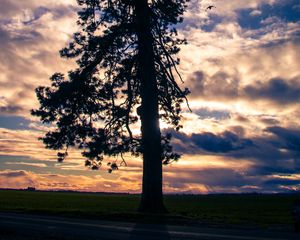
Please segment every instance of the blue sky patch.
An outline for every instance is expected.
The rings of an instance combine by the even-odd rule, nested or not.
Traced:
[[[16,116],[0,116],[0,128],[5,128],[15,130],[28,130],[31,128],[29,127],[30,121],[22,117]]]
[[[258,29],[262,27],[264,21],[269,18],[275,17],[285,22],[296,22],[300,20],[300,10],[299,1],[293,0],[285,1],[285,4],[279,3],[272,5],[265,4],[257,9],[247,8],[249,9],[243,9],[238,11],[238,21],[239,25],[243,28],[252,29]]]

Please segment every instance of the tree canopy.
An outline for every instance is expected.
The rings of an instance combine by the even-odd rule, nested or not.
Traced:
[[[137,15],[136,10],[139,0],[77,0],[81,9],[78,13],[78,19],[79,31],[75,33],[68,46],[60,51],[62,57],[76,59],[78,67],[67,74],[55,73],[51,78],[51,86],[37,87],[36,92],[41,108],[32,111],[33,115],[40,117],[43,123],[51,124],[55,126],[42,139],[47,148],[58,150],[58,160],[63,161],[67,155],[68,148],[76,147],[82,150],[82,154],[86,159],[86,165],[97,170],[102,164],[103,156],[121,156],[121,163],[111,162],[109,172],[117,169],[119,165],[127,164],[123,158],[123,154],[128,152],[135,156],[139,156],[143,151],[141,136],[133,133],[132,128],[138,121],[141,114],[146,111],[141,104],[141,68],[139,68],[139,42],[137,26],[141,20]],[[186,8],[187,0],[146,0],[149,19],[151,40],[150,44],[153,50],[155,76],[157,87],[159,118],[171,125],[176,130],[180,130],[181,106],[189,92],[188,89],[181,89],[178,82],[182,80],[177,67],[180,62],[176,55],[180,50],[179,45],[186,44],[186,40],[179,37],[175,25],[183,21],[182,16]],[[170,143],[171,138],[170,134],[163,134],[161,138],[162,154],[162,161],[165,165],[181,157],[174,152]]]

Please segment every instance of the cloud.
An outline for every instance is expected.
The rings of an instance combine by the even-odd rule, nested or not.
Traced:
[[[195,71],[191,77],[190,81],[190,85],[189,85],[192,90],[191,94],[191,98],[203,98],[208,100],[212,100],[234,98],[238,97],[238,89],[239,81],[235,76],[231,76],[225,72],[221,71],[214,74],[210,77],[202,71]]]
[[[198,115],[200,119],[211,119],[222,120],[229,119],[230,117],[230,112],[229,112],[226,110],[215,110],[207,108],[198,108],[200,109],[193,110],[193,114],[194,113]]]
[[[300,129],[286,129],[281,127],[275,126],[274,127],[270,127],[265,130],[269,132],[270,132],[277,136],[279,139],[283,141],[283,146],[279,146],[285,148],[287,148],[286,149],[295,151],[299,153],[299,159],[300,157]]]
[[[128,178],[132,178],[135,180],[128,183],[124,182],[120,182],[119,175],[113,175],[114,179],[106,179],[99,175],[90,176],[76,175],[46,174],[38,174],[31,171],[27,171],[21,170],[17,171],[7,169],[9,170],[0,171],[0,188],[18,188],[16,189],[25,188],[31,186],[35,187],[40,190],[70,190],[98,192],[139,192],[141,187],[136,179],[136,178],[140,176],[132,175],[128,176]]]
[[[252,147],[254,146],[253,142],[249,139],[240,138],[237,134],[229,131],[221,132],[223,133],[216,134],[209,132],[193,133],[189,135],[182,133],[171,131],[172,135],[174,139],[174,146],[176,151],[187,153],[206,151],[210,153],[220,154],[221,153],[227,153],[233,151],[237,151],[246,148]]]
[[[258,111],[266,108],[265,103],[256,103],[263,100],[279,106],[282,104],[270,98],[258,99],[245,99],[244,92],[244,86],[255,86],[258,81],[265,85],[272,79],[277,78],[284,79],[289,85],[292,79],[300,75],[300,71],[298,65],[300,55],[294,54],[299,51],[299,40],[300,22],[294,13],[290,15],[288,10],[295,5],[295,1],[280,3],[276,1],[222,1],[222,8],[218,7],[214,14],[208,15],[201,10],[196,1],[192,1],[192,14],[188,15],[186,21],[191,24],[182,30],[182,34],[188,39],[189,45],[183,47],[181,54],[181,67],[187,85],[192,91],[190,99],[205,102],[222,102],[229,105],[238,104],[250,109],[254,104]],[[211,21],[215,27],[208,30],[200,28]],[[267,19],[271,14],[273,20],[272,24],[264,25],[261,22]],[[261,11],[263,16],[255,17],[249,15],[254,10]],[[240,20],[246,23],[253,23],[253,27],[244,26]],[[209,2],[199,1],[202,8]]]
[[[0,106],[0,112],[1,114],[5,114],[6,116],[6,114],[10,115],[19,114],[25,111],[23,111],[24,109],[20,106],[16,106],[12,104],[10,104],[5,106]]]
[[[24,171],[10,171],[12,172],[8,171],[3,171],[5,172],[1,172],[1,176],[9,178],[22,177],[27,176],[26,172]]]
[[[262,14],[262,11],[255,9],[254,11],[253,9],[250,13],[250,16],[258,16]]]
[[[195,145],[209,152],[222,153],[224,153],[232,151],[240,150],[246,147],[253,146],[253,144],[251,140],[245,139],[240,139],[239,136],[229,131],[227,131],[220,134],[221,135],[216,135],[212,133],[207,133],[193,134],[191,135],[191,139]]]
[[[280,123],[281,122],[277,119],[275,118],[277,117],[275,117],[264,116],[260,118],[260,121],[265,124],[268,125],[279,125]]]
[[[251,176],[255,175],[266,176],[276,174],[300,174],[300,169],[299,165],[300,161],[300,156],[299,152],[300,146],[300,129],[288,129],[280,127],[267,127],[263,133],[247,137],[248,134],[245,133],[245,129],[238,126],[232,126],[232,132],[228,131],[222,132],[217,134],[209,132],[193,133],[189,135],[178,132],[172,132],[173,136],[173,144],[176,151],[184,154],[206,156],[210,155],[217,157],[223,157],[224,161],[231,158],[238,162],[242,160],[248,160],[253,164],[247,169],[243,171]]]
[[[286,186],[294,185],[295,186],[300,184],[300,179],[294,180],[296,179],[291,179],[277,178],[273,178],[275,179],[268,180],[264,182],[264,184],[269,185]]]
[[[38,86],[46,83],[50,75],[54,72],[67,70],[73,63],[64,61],[59,59],[58,52],[64,46],[76,28],[75,19],[76,12],[74,5],[75,1],[50,1],[46,0],[42,1],[28,0],[26,4],[20,3],[17,4],[13,1],[5,0],[1,2],[0,27],[0,47],[2,51],[0,53],[0,85],[2,90],[0,93],[0,106],[1,114],[14,115],[30,118],[30,109],[37,105],[34,89]]]
[[[297,11],[300,12],[300,4],[296,4],[298,5],[294,5],[292,8]]]
[[[170,177],[169,182],[174,185],[180,186],[186,184],[193,184],[197,183],[205,185],[211,188],[218,187],[238,187],[242,186],[246,183],[245,179],[243,175],[237,171],[231,169],[225,168],[203,168],[205,169],[190,171],[179,175],[178,177],[171,174],[174,178]]]
[[[193,112],[183,112],[183,133],[173,132],[174,149],[185,154],[178,163],[165,167],[165,182],[164,191],[169,192],[188,192],[192,193],[256,191],[285,191],[284,187],[297,189],[299,169],[299,123],[300,113],[299,98],[300,54],[300,34],[299,9],[297,0],[282,1],[270,0],[218,0],[213,3],[218,7],[212,11],[205,11],[210,0],[191,0],[183,23],[178,26],[179,34],[187,39],[190,44],[182,46],[180,71],[192,93],[189,98]],[[84,161],[79,152],[71,149],[70,157],[64,164],[58,164],[55,160],[57,153],[46,149],[37,139],[52,126],[42,126],[29,114],[29,110],[38,106],[34,91],[37,86],[49,84],[48,78],[53,73],[58,71],[65,72],[74,67],[74,63],[59,58],[58,51],[70,40],[72,33],[76,31],[76,0],[30,0],[24,1],[2,0],[0,11],[0,110],[1,116],[0,143],[0,152],[6,155],[0,157],[0,186],[22,188],[32,184],[41,189],[64,189],[90,191],[110,191],[139,192],[141,188],[141,176],[142,160],[128,157],[129,166],[112,175],[107,174],[105,167],[98,172],[88,171],[83,165]],[[278,179],[280,174],[293,176],[289,181]]]
[[[40,168],[44,167],[46,167],[48,166],[44,163],[39,163],[23,162],[5,162],[6,165],[20,165],[18,166],[22,165],[36,167],[42,167]]]
[[[21,170],[17,171],[5,170],[4,171],[0,171],[0,188],[26,188],[33,185],[34,181],[30,174],[29,174],[25,171]]]
[[[290,81],[288,81],[281,78],[276,78],[270,79],[267,83],[257,82],[255,84],[246,86],[244,89],[244,91],[247,96],[248,97],[252,99],[265,99],[277,102],[280,104],[297,103],[299,102],[300,98],[300,77],[297,78]]]
[[[300,98],[300,76],[290,79],[286,79],[279,77],[275,77],[266,81],[255,81],[250,84],[242,84],[242,80],[239,78],[239,74],[236,73],[232,75],[225,72],[218,72],[211,76],[210,76],[202,71],[196,71],[190,78],[190,88],[192,89],[191,98],[202,99],[210,101],[226,100],[226,101],[249,100],[254,101],[265,100],[278,105],[287,104],[294,104],[299,102]]]

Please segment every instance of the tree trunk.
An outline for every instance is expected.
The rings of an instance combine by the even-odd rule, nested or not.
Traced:
[[[139,211],[144,212],[165,212],[162,189],[162,158],[161,135],[159,124],[158,93],[155,69],[153,45],[153,37],[151,33],[150,18],[150,11],[147,0],[134,0],[135,7],[137,32],[139,57],[139,76],[141,83],[141,88],[140,93],[142,102],[139,110],[139,114],[141,119],[142,148],[143,154],[143,174],[142,193]]]

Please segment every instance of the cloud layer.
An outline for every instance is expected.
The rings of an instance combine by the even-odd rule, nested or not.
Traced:
[[[213,2],[209,0],[191,0],[183,23],[178,27],[179,33],[187,39],[190,44],[182,47],[180,70],[185,80],[185,84],[192,92],[189,98],[193,112],[184,111],[182,121],[184,127],[180,133],[172,131],[174,148],[184,155],[179,162],[166,167],[164,188],[165,192],[188,192],[198,193],[221,192],[276,192],[300,190],[300,103],[300,54],[300,6],[297,0],[278,1],[274,0],[217,0],[212,3],[217,7],[206,12],[205,8]],[[76,14],[77,6],[75,0],[30,0],[24,1],[2,0],[0,11],[0,147],[0,187],[22,188],[33,186],[42,189],[64,189],[88,191],[110,191],[139,192],[141,188],[141,159],[133,159],[127,155],[129,166],[111,175],[104,169],[97,172],[88,171],[84,166],[84,160],[76,150],[71,150],[71,155],[66,163],[60,164],[55,163],[55,152],[48,150],[37,140],[49,126],[43,126],[34,118],[30,116],[30,109],[37,107],[37,102],[34,91],[37,86],[49,84],[48,77],[55,72],[66,72],[74,66],[74,62],[64,60],[59,57],[58,51],[64,47],[76,30]]]

